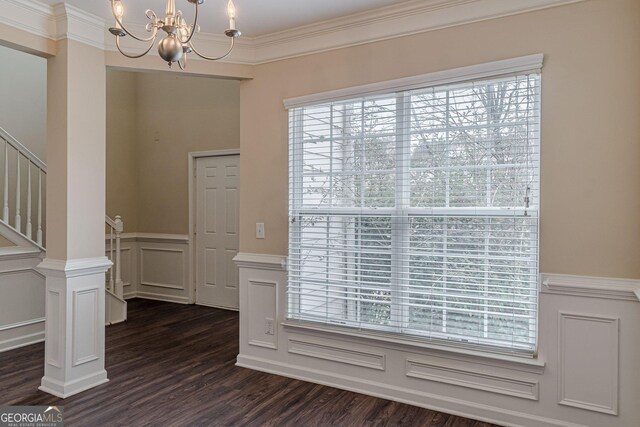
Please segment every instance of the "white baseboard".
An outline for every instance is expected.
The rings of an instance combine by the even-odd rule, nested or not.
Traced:
[[[174,303],[185,304],[189,304],[188,298],[177,296],[173,296],[164,294],[160,294],[145,292],[137,292],[136,296],[137,298],[153,300]]]
[[[553,427],[581,427],[581,425],[486,405],[400,387],[350,376],[339,375],[306,367],[287,364],[252,356],[238,355],[236,366],[251,369],[336,388],[408,404],[432,410],[504,426]]]
[[[0,352],[3,352],[34,344],[44,342],[45,338],[45,333],[43,329],[42,331],[0,341]]]

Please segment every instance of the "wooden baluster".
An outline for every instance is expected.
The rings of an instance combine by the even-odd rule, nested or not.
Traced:
[[[21,188],[20,159],[20,154],[21,153],[17,152],[17,157],[16,180],[17,178],[16,187],[16,206],[15,225],[15,229],[21,233],[21,223],[20,206]]]
[[[32,196],[31,191],[31,160],[28,163],[28,181],[27,186],[28,184],[27,197],[27,213],[26,234],[27,238],[32,239],[32,230],[31,215],[32,205],[31,200]]]
[[[5,143],[4,162],[4,196],[3,221],[7,224],[9,224],[9,194],[8,187],[9,181],[8,158],[8,143]]]
[[[37,243],[42,246],[42,189],[42,171],[38,169],[38,218],[37,239]]]

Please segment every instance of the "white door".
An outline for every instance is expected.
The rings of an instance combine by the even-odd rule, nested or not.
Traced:
[[[232,156],[205,157],[196,159],[196,222],[195,229],[196,269],[196,304],[232,309],[239,309],[239,279],[238,270],[233,260],[239,249],[238,216],[239,190],[239,156]]]

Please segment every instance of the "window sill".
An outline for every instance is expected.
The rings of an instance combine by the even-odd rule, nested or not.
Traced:
[[[416,341],[388,336],[377,335],[373,333],[368,334],[358,331],[308,323],[301,323],[285,321],[280,324],[286,329],[302,331],[324,336],[333,336],[337,335],[344,336],[363,344],[373,344],[395,350],[401,350],[414,352],[420,350],[436,353],[443,357],[454,357],[477,363],[539,374],[543,374],[546,362],[536,357],[531,358],[514,356],[506,354],[495,353],[459,347],[452,345],[440,345],[436,343]]]

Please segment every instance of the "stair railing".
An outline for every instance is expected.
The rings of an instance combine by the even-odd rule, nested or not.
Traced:
[[[111,219],[109,216],[105,216],[105,222],[109,231],[109,257],[112,262],[112,266],[108,269],[108,284],[109,290],[119,297],[123,299],[123,284],[121,274],[121,237],[124,227],[123,222],[120,216],[116,216],[115,219]]]
[[[2,175],[4,191],[3,198],[2,221],[44,249],[43,236],[44,221],[43,210],[43,196],[47,173],[45,163],[26,147],[0,126],[0,141],[4,143],[4,170]],[[10,166],[15,165],[15,206],[11,205],[9,184],[10,176]],[[27,172],[26,192],[21,186],[22,178],[22,168],[26,166]],[[34,240],[34,226],[32,220],[32,205],[36,204],[36,213],[37,219],[35,236]],[[22,207],[22,197],[26,197],[26,216],[23,228]],[[10,216],[10,208],[14,209],[15,214],[12,222]],[[33,190],[33,181],[37,182],[37,191]]]

